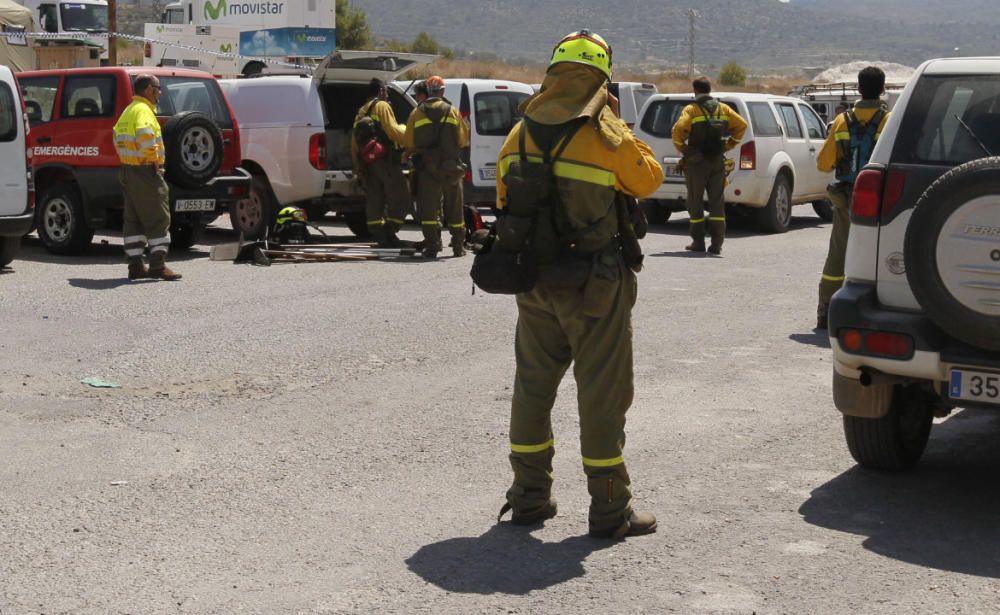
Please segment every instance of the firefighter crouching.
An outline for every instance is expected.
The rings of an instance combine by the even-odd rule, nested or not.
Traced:
[[[160,96],[160,82],[155,76],[145,74],[137,76],[134,83],[135,95],[114,126],[115,144],[121,163],[119,178],[124,197],[123,227],[124,247],[128,262],[128,279],[152,278],[168,280],[177,280],[183,277],[166,266],[165,261],[170,242],[169,233],[170,222],[169,189],[164,179],[165,150],[160,125],[155,113],[155,108]],[[143,263],[143,254],[149,248],[149,268]]]
[[[385,83],[378,79],[373,79],[369,85],[370,98],[358,111],[353,125],[352,154],[353,167],[365,190],[367,228],[381,247],[398,247],[400,243],[396,235],[410,209],[409,191],[401,164],[405,127],[397,123],[394,112],[388,101],[388,91]]]
[[[697,77],[692,84],[696,98],[694,103],[686,106],[672,129],[672,141],[683,157],[682,163],[687,191],[686,204],[690,218],[689,229],[692,241],[685,249],[695,252],[705,252],[705,231],[706,221],[704,199],[707,190],[708,212],[707,222],[711,240],[708,250],[711,254],[719,255],[724,241],[726,226],[724,195],[727,174],[725,153],[740,143],[747,128],[747,122],[731,108],[711,96],[711,82],[705,77]]]
[[[602,38],[585,30],[567,36],[556,45],[541,91],[521,105],[525,117],[508,135],[498,160],[498,240],[501,245],[508,230],[517,231],[519,212],[537,206],[530,259],[543,263],[532,289],[516,295],[518,318],[515,345],[516,371],[510,423],[510,460],[514,477],[500,516],[512,509],[514,524],[529,525],[556,515],[556,503],[551,494],[554,447],[551,413],[561,379],[571,364],[577,381],[583,463],[590,495],[589,529],[592,536],[613,538],[650,533],[657,529],[654,515],[633,511],[629,477],[623,456],[625,415],[633,399],[633,368],[631,310],[637,295],[637,279],[623,257],[623,226],[617,209],[624,193],[638,198],[652,193],[662,182],[662,169],[649,147],[637,139],[610,107],[611,50]],[[631,266],[637,271],[642,263],[633,261]]]
[[[443,98],[445,86],[442,77],[432,76],[425,81],[428,96],[409,116],[406,129],[406,150],[412,154],[416,185],[417,212],[421,222],[425,244],[423,256],[435,259],[442,248],[441,235],[442,202],[445,223],[451,235],[450,246],[456,258],[464,255],[465,226],[464,221],[462,183],[466,168],[461,158],[461,149],[469,145],[469,129],[457,109]]]

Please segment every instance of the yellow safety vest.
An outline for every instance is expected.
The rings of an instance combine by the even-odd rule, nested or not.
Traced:
[[[165,151],[161,128],[152,103],[143,97],[135,96],[120,117],[114,128],[116,150],[123,165],[163,165],[165,161]]]

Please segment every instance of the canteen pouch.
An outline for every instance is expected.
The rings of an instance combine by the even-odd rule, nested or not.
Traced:
[[[499,249],[498,245],[492,245],[490,250],[478,253],[474,258],[470,273],[474,284],[485,292],[493,294],[517,294],[531,291],[535,286],[538,279],[538,268],[531,257],[530,252],[525,251],[515,252]]]

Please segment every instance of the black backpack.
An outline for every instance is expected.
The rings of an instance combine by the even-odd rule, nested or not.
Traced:
[[[728,122],[721,117],[721,103],[716,107],[714,115],[701,103],[696,103],[704,115],[706,121],[697,123],[692,127],[689,145],[707,157],[714,157],[723,154],[728,136]]]

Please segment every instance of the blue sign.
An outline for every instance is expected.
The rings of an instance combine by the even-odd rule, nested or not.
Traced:
[[[240,36],[240,54],[246,56],[271,57],[289,57],[287,56],[321,58],[335,50],[336,28],[303,28],[289,27],[242,32]]]

